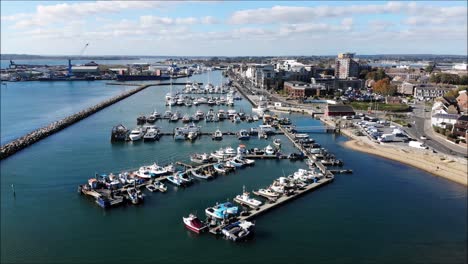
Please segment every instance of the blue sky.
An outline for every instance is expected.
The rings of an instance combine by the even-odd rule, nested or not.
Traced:
[[[274,55],[332,55],[346,50],[362,54],[402,54],[421,53],[444,54],[467,54],[467,7],[465,1],[392,2],[382,1],[317,1],[242,1],[212,1],[169,2],[153,1],[84,1],[51,2],[43,1],[1,1],[1,53],[14,53],[64,55],[78,54],[85,43],[90,43],[85,55],[177,55],[182,56],[199,55],[203,56]]]

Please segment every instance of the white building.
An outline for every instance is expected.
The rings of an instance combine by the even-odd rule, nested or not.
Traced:
[[[431,122],[432,125],[435,126],[440,127],[445,129],[447,124],[451,124],[453,126],[456,122],[460,115],[454,114],[443,114],[440,113],[432,115]]]

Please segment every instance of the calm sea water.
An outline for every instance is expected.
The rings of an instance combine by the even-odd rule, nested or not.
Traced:
[[[29,60],[22,59],[18,60],[13,60],[16,64],[39,65],[47,65],[51,66],[56,65],[68,65],[68,61],[65,59],[61,60],[53,59],[35,59]],[[141,62],[150,63],[154,63],[165,59],[163,58],[141,58],[137,60],[94,60],[97,64],[116,65],[123,65],[135,63],[143,63]],[[0,60],[0,68],[4,69],[10,66],[10,60]],[[84,64],[90,62],[90,60],[72,60],[72,64]]]
[[[170,87],[151,87],[116,104],[24,150],[1,162],[1,262],[10,263],[266,263],[466,263],[466,233],[467,193],[465,187],[395,162],[345,149],[342,144],[347,138],[326,134],[310,134],[320,143],[345,161],[345,167],[355,170],[353,175],[337,175],[334,182],[270,212],[256,219],[256,234],[253,240],[237,244],[205,234],[197,236],[184,229],[181,217],[195,211],[201,216],[206,207],[233,197],[241,192],[243,184],[249,190],[265,186],[278,177],[306,167],[302,162],[259,160],[254,167],[244,169],[208,182],[199,182],[188,188],[177,189],[171,186],[167,193],[148,194],[143,205],[122,207],[104,211],[91,200],[76,193],[77,185],[84,183],[97,172],[116,172],[138,167],[156,161],[160,163],[177,160],[188,160],[189,153],[206,152],[230,145],[234,147],[240,143],[233,137],[226,137],[222,142],[214,142],[206,136],[194,142],[175,142],[169,137],[163,137],[159,142],[111,144],[109,140],[111,127],[121,122],[132,129],[139,114],[166,110],[161,102]],[[203,131],[211,131],[219,128],[234,131],[253,125],[225,123],[203,125]],[[305,116],[293,115],[292,119],[299,125],[319,125],[318,121]],[[251,139],[246,145],[250,147],[265,147],[271,140]],[[250,109],[247,100],[241,100],[235,109]],[[285,152],[293,151],[293,147],[282,136]],[[168,123],[158,121],[157,125],[168,131],[172,128]],[[210,77],[216,83],[222,81],[218,71]],[[12,195],[10,184],[15,184],[16,198]],[[197,75],[196,79],[206,81],[207,76]],[[193,108],[180,108],[182,112],[197,110]]]

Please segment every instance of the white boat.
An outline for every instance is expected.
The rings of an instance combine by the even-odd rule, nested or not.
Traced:
[[[223,135],[221,131],[222,130],[217,129],[213,134],[212,139],[215,140],[221,140],[223,139]]]
[[[205,115],[203,111],[199,110],[196,111],[196,116],[197,116],[201,118],[203,118]]]
[[[166,111],[165,112],[163,116],[164,119],[170,119],[172,116],[172,112],[168,110]]]
[[[142,139],[142,138],[144,134],[143,130],[140,126],[139,128],[137,128],[131,131],[131,133],[129,135],[130,140],[135,141]]]
[[[251,222],[245,220],[241,220],[230,224],[222,228],[221,232],[225,237],[226,238],[235,242],[238,241],[245,239],[253,233],[253,229],[255,225]]]
[[[213,178],[213,176],[209,171],[205,170],[192,170],[191,173],[193,176],[200,179],[209,180]]]
[[[230,160],[229,160],[225,163],[232,166],[233,166],[237,168],[244,166],[244,163],[236,159],[232,159]]]
[[[163,175],[169,172],[168,171],[166,168],[165,168],[154,163],[154,164],[150,165],[152,166],[147,167],[150,171],[153,174],[157,176]]]
[[[255,164],[255,160],[251,159],[249,159],[245,158],[240,155],[236,156],[236,159],[242,162],[246,165],[251,165]]]
[[[195,154],[191,155],[190,159],[192,162],[199,163],[207,163],[211,160],[209,155],[205,153],[201,154]]]
[[[168,176],[166,179],[170,182],[177,186],[181,186],[183,183],[183,181],[176,175],[171,175],[173,176]]]
[[[273,192],[280,194],[284,194],[285,192],[285,191],[284,187],[279,185],[274,185],[274,184],[269,187]]]
[[[187,173],[183,172],[177,172],[175,173],[180,180],[182,180],[182,182],[187,183],[187,184],[192,182],[192,178],[189,177]]]
[[[265,155],[273,155],[275,154],[275,150],[269,145],[264,149]]]
[[[198,133],[194,131],[190,131],[187,136],[187,139],[191,140],[189,141],[193,141],[198,137]]]
[[[225,150],[226,155],[233,156],[234,156],[238,153],[235,152],[237,151],[235,150],[231,147],[227,147]]]
[[[153,141],[159,139],[159,131],[155,128],[148,128],[143,138],[145,142],[146,141]]]
[[[243,129],[239,131],[238,134],[238,139],[241,140],[248,140],[250,137],[250,135],[248,131],[244,129]]]
[[[245,191],[245,186],[243,186],[243,191],[242,195],[238,195],[233,199],[237,202],[241,204],[244,204],[252,208],[257,208],[262,205],[262,202],[253,198],[250,197],[250,193]]]
[[[252,117],[253,121],[258,121],[259,119],[260,118],[256,115],[253,115]]]
[[[259,188],[258,193],[264,196],[272,198],[276,198],[280,196],[279,194],[273,191],[268,188],[266,189],[260,189]]]
[[[272,133],[276,131],[276,129],[270,125],[259,125],[259,130],[263,132],[268,134]]]
[[[155,174],[152,174],[149,168],[150,167],[140,167],[138,171],[135,172],[135,175],[140,178],[145,179],[150,179]]]
[[[221,120],[225,119],[226,117],[225,111],[223,109],[219,109],[217,115],[217,117]]]
[[[185,140],[185,133],[181,130],[177,128],[174,131],[174,140]]]
[[[167,186],[163,184],[163,183],[159,181],[155,181],[153,185],[155,188],[161,192],[166,192],[167,190]]]
[[[217,172],[221,173],[225,173],[227,172],[227,168],[225,167],[224,166],[222,163],[217,163],[213,165],[213,167]]]
[[[277,138],[273,140],[273,144],[275,147],[280,148],[281,146],[281,140],[278,138]]]

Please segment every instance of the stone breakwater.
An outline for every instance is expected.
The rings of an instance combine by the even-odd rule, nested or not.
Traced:
[[[142,85],[136,88],[113,97],[86,109],[72,115],[64,118],[58,121],[56,121],[44,127],[35,130],[0,147],[0,160],[4,159],[25,148],[35,143],[40,140],[45,138],[87,117],[109,106],[134,94],[139,92],[147,87],[152,86],[150,83],[146,85]]]

